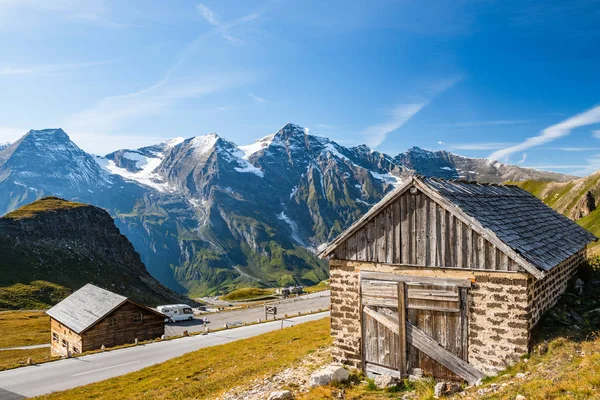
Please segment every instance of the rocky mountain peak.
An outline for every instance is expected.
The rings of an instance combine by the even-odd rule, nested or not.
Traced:
[[[308,134],[308,129],[292,123],[288,123],[276,133],[276,136],[285,139],[296,137],[304,137],[304,135]]]

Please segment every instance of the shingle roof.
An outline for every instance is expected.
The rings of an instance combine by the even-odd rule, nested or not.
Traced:
[[[86,330],[127,300],[128,298],[90,284],[87,284],[47,311],[47,314],[72,330],[78,334]]]
[[[485,228],[489,229],[503,242],[535,266],[544,271],[548,271],[593,241],[597,240],[597,237],[574,222],[546,205],[539,199],[517,186],[480,184],[461,181],[450,181],[432,178],[419,177],[418,180],[437,192],[444,198],[459,207],[462,211],[476,220]]]

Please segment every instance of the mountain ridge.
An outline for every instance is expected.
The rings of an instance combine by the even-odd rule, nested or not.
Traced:
[[[45,147],[55,150],[44,153],[38,146],[30,147],[26,157],[14,159],[11,150],[19,141],[0,152],[0,205],[0,212],[4,213],[42,196],[57,194],[69,199],[93,204],[105,209],[113,216],[118,227],[132,242],[151,274],[172,289],[193,294],[212,294],[244,286],[281,286],[293,284],[313,284],[328,277],[327,265],[315,256],[313,249],[333,238],[362,215],[396,185],[415,173],[443,177],[477,179],[483,182],[498,182],[505,177],[524,179],[568,180],[573,177],[463,157],[446,152],[432,152],[416,148],[394,157],[365,146],[344,147],[325,137],[312,134],[301,126],[289,123],[278,131],[262,138],[249,145],[239,146],[214,133],[186,139],[181,138],[137,149],[121,149],[104,156],[92,156],[77,147],[62,130],[56,132],[60,146],[50,144]],[[90,181],[77,176],[77,160],[85,160],[83,173],[96,178]],[[29,166],[42,164],[45,175]],[[35,173],[15,175],[15,171],[25,171],[30,169]],[[54,163],[61,159],[66,169]],[[50,175],[54,181],[40,179]]]

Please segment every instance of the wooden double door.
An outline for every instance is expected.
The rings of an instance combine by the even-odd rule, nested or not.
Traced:
[[[424,374],[447,380],[465,380],[472,384],[485,375],[467,363],[468,349],[468,290],[471,284],[469,280],[446,279],[366,272],[361,272],[362,343],[363,366],[366,372],[402,377],[414,369],[420,369]]]

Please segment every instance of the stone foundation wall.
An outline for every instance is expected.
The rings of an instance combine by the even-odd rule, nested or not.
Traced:
[[[531,310],[531,327],[535,326],[545,311],[554,306],[560,297],[566,290],[569,281],[574,278],[580,266],[586,259],[586,249],[584,248],[564,261],[548,273],[544,279],[535,281],[530,284]]]
[[[483,273],[475,272],[474,277],[475,281],[470,291],[469,302],[469,321],[468,362],[483,372],[489,375],[494,375],[499,371],[518,361],[520,357],[528,352],[530,333],[529,326],[530,314],[528,290],[530,282],[533,278],[523,273],[510,274],[490,273]]]
[[[533,279],[529,274],[517,272],[471,271],[434,268],[402,267],[381,264],[334,260],[330,260],[331,294],[331,328],[334,344],[333,361],[360,368],[361,364],[361,347],[359,281],[360,269],[365,270],[410,275],[470,279],[474,281],[469,298],[469,339],[468,362],[485,373],[492,375],[517,361],[519,357],[527,353],[530,336],[530,295]]]
[[[361,337],[359,295],[359,274],[353,266],[337,265],[331,262],[330,267],[331,311],[331,331],[334,346],[332,352],[333,361],[361,369]]]

